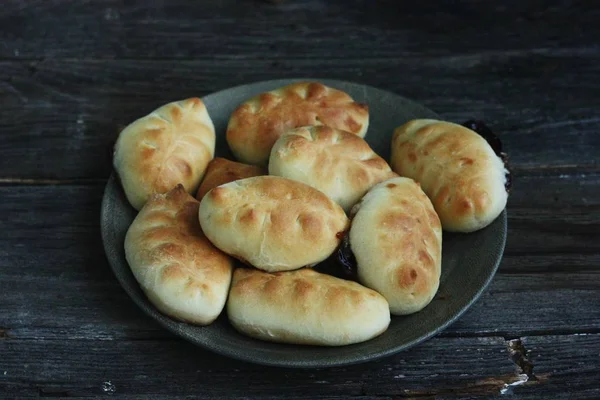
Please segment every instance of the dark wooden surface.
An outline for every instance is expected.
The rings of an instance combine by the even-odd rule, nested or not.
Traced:
[[[511,397],[527,399],[600,399],[600,19],[600,5],[593,1],[418,2],[266,1],[33,1],[9,0],[0,5],[0,337],[0,398],[70,397],[183,398],[430,399]],[[103,253],[99,230],[99,209],[103,186],[110,172],[109,149],[120,127],[167,101],[206,94],[238,84],[282,77],[336,78],[374,85],[420,101],[449,119],[458,121],[474,117],[487,120],[502,138],[515,170],[515,187],[509,201],[509,233],[505,256],[491,287],[467,314],[437,337],[406,352],[378,361],[344,368],[301,370],[262,367],[231,360],[194,347],[165,331],[136,308],[113,277]]]

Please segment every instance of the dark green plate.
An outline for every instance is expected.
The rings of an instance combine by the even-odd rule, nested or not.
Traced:
[[[506,210],[488,227],[478,232],[467,234],[444,234],[441,284],[437,295],[431,303],[421,312],[405,317],[393,317],[389,328],[383,335],[364,343],[340,347],[321,347],[277,344],[256,340],[237,333],[229,324],[225,314],[208,327],[198,327],[175,321],[160,313],[147,299],[134,278],[125,259],[124,248],[124,236],[136,213],[128,203],[116,179],[113,175],[107,183],[102,204],[101,217],[102,236],[107,257],[118,280],[126,291],[140,308],[167,329],[186,340],[210,350],[231,357],[260,364],[290,367],[330,367],[363,362],[394,354],[422,342],[438,333],[455,321],[476,301],[491,281],[499,265],[505,245],[507,226]],[[423,106],[395,94],[364,85],[330,80],[321,80],[324,84],[348,92],[357,102],[368,103],[370,110],[370,126],[365,139],[377,153],[389,160],[391,136],[394,128],[414,118],[436,118],[436,114]],[[298,80],[278,80],[257,83],[236,87],[206,96],[203,99],[214,122],[217,134],[216,155],[233,159],[224,137],[228,119],[235,107],[254,95],[286,85]],[[166,103],[177,99],[163,99]],[[152,110],[141,110],[142,114]]]

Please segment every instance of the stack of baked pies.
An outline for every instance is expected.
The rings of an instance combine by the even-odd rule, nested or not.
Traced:
[[[225,309],[230,322],[239,332],[262,340],[301,344],[336,346],[366,341],[385,332],[391,317],[419,312],[430,303],[439,288],[442,256],[442,231],[471,232],[487,227],[501,212],[507,203],[505,163],[483,137],[465,126],[434,120],[411,120],[390,133],[391,153],[390,164],[374,152],[364,139],[369,127],[369,106],[356,103],[348,94],[316,82],[297,83],[258,95],[242,104],[231,114],[226,133],[227,142],[237,161],[214,157],[216,132],[204,103],[196,98],[170,103],[128,125],[120,134],[115,146],[114,166],[127,199],[139,212],[128,230],[124,243],[127,262],[147,297],[161,312],[175,319],[198,325],[211,324]],[[336,256],[343,240],[350,248],[355,265],[355,281],[321,273],[315,266]]]

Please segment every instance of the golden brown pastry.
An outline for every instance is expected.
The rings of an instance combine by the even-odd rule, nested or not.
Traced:
[[[286,272],[269,273],[239,267],[235,272],[227,305],[227,311],[230,322],[239,331],[252,337],[268,341],[299,344],[338,346],[366,341],[383,333],[389,325],[390,315],[387,301],[379,294],[354,282],[337,278],[308,269]]]
[[[197,97],[166,104],[148,115],[133,122],[121,132],[115,145],[115,149],[113,163],[127,197],[132,206],[139,211],[153,193],[165,193],[178,184],[182,184],[187,192],[191,194],[195,193],[202,178],[207,165],[214,155],[215,141],[215,130],[211,119],[203,102]]]
[[[333,253],[349,223],[343,210],[323,193],[302,183],[274,176],[260,176],[235,181],[212,189],[201,201],[199,219],[205,233],[212,243],[226,253],[246,263],[266,271],[282,271],[295,269],[315,264],[325,259]]]
[[[378,184],[369,191],[353,210],[354,215],[350,232],[350,245],[356,259],[358,276],[362,284],[381,293],[387,299],[392,314],[403,315],[419,311],[431,301],[438,289],[441,271],[442,227],[430,201],[417,183],[408,178],[397,177]]]
[[[399,175],[412,178],[421,184],[422,188],[431,200],[441,220],[444,229],[449,231],[470,232],[484,228],[496,219],[506,205],[508,196],[505,187],[506,180],[504,163],[494,152],[485,139],[473,131],[460,125],[442,121],[421,119],[410,121],[395,130],[392,141],[391,167]]]
[[[152,195],[128,229],[125,240],[125,255],[133,274],[150,301],[162,312],[176,319],[196,324],[204,325],[214,321],[224,308],[232,275],[232,259],[213,246],[203,234],[198,221],[198,212],[199,202],[189,195],[181,184],[167,193]]]
[[[305,183],[321,191],[338,203],[347,213],[373,185],[398,175],[392,172],[387,162],[376,154],[370,147],[365,140],[351,133],[324,126],[296,128],[283,134],[276,142],[271,152],[269,164],[269,173]]]
[[[199,187],[196,197],[200,202],[206,193],[215,187],[237,180],[250,177],[265,175],[267,175],[267,170],[260,167],[236,162],[228,160],[224,158],[216,157],[208,164],[204,178]]]
[[[354,102],[348,94],[316,82],[304,82],[293,84],[268,92],[259,95],[245,102],[234,111],[229,121],[227,132],[227,141],[236,158],[245,163],[266,166],[272,146],[282,133],[293,128],[310,125],[325,125],[351,132],[361,137],[365,136],[369,121],[368,106]]]

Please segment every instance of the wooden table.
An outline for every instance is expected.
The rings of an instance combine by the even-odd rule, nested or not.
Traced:
[[[0,398],[10,398],[114,395],[132,398],[303,398],[310,399],[471,398],[514,393],[519,399],[600,399],[600,8],[595,1],[507,1],[498,3],[467,1],[452,5],[410,2],[306,1],[90,1],[86,2],[10,0],[0,3],[0,149]],[[292,370],[247,364],[212,354],[171,335],[142,313],[119,286],[104,257],[99,230],[100,199],[111,169],[109,149],[120,128],[167,101],[202,95],[246,82],[289,77],[334,78],[369,84],[395,92],[425,104],[449,120],[461,121],[474,117],[486,120],[503,139],[516,175],[508,207],[509,233],[504,260],[490,288],[467,314],[439,336],[402,354],[361,365],[321,370]]]

